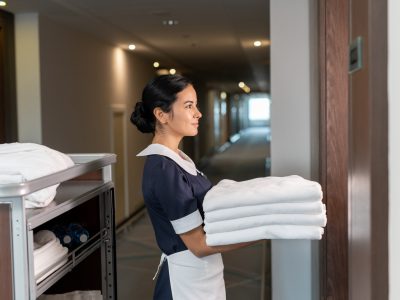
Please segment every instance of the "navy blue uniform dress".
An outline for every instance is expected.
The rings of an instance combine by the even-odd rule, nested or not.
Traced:
[[[201,173],[194,168],[196,175],[188,172],[178,163],[174,160],[162,155],[154,154],[147,156],[144,169],[142,187],[145,203],[154,229],[157,242],[159,247],[164,254],[169,255],[182,251],[188,250],[178,234],[189,231],[203,224],[204,215],[202,204],[205,195],[212,186],[209,180]],[[168,268],[168,262],[165,260],[159,272],[155,289],[153,299],[162,300],[172,299]]]

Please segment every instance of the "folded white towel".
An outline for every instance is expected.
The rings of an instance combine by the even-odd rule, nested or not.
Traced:
[[[46,273],[56,265],[57,265],[62,261],[64,261],[67,257],[68,249],[64,247],[60,244],[56,244],[58,245],[55,245],[42,255],[36,256],[34,256],[35,278],[39,278],[43,276],[44,273]]]
[[[208,246],[213,246],[235,244],[237,243],[254,241],[266,239],[297,239],[320,240],[324,231],[323,228],[316,226],[285,225],[284,225],[269,225],[228,232],[210,234],[206,234],[206,242]]]
[[[296,175],[282,177],[262,177],[240,182],[225,179],[221,181],[207,192],[203,204],[203,208],[205,212],[221,209],[243,206],[265,204],[269,203],[294,202],[314,202],[322,199],[322,193],[321,186],[316,182],[308,180]]]
[[[233,208],[221,209],[205,212],[205,222],[215,222],[223,220],[235,219],[240,218],[261,215],[284,214],[306,214],[317,215],[325,212],[325,205],[320,201],[313,202],[293,203],[277,203],[254,205],[234,207]]]
[[[34,278],[36,278],[36,282],[37,284],[44,280],[45,279],[50,275],[56,271],[68,262],[68,258],[66,256],[59,261],[59,263],[54,264],[48,269],[43,273],[39,274],[40,275]]]
[[[266,225],[299,225],[318,226],[322,226],[322,227],[326,225],[326,215],[322,213],[318,215],[290,214],[277,214],[269,215],[253,216],[234,219],[228,220],[222,220],[218,222],[205,222],[204,231],[208,234],[228,232],[240,230],[249,228],[260,227]]]
[[[22,174],[21,174],[17,172],[6,172],[4,170],[2,174],[0,174],[0,183],[3,184],[20,183],[26,181]]]
[[[48,295],[42,294],[44,295],[39,296],[38,300],[103,300],[103,296],[101,295],[101,291],[74,291],[69,293],[61,294]]]
[[[0,144],[0,184],[18,183],[31,180],[54,173],[73,166],[74,164],[70,157],[60,152],[41,145],[30,143],[11,143],[7,144]],[[25,208],[45,207],[54,199],[58,185],[54,185],[45,189],[35,192],[25,196]]]
[[[41,281],[60,267],[67,262],[68,249],[62,246],[59,240],[54,233],[48,230],[43,230],[34,234],[34,249],[33,253],[34,261],[34,272],[37,283]]]

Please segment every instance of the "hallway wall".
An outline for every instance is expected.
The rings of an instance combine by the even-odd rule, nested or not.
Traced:
[[[400,299],[400,285],[398,284],[400,280],[400,238],[398,233],[400,226],[400,220],[398,216],[400,215],[400,188],[399,184],[400,176],[400,136],[397,131],[400,127],[400,120],[398,116],[400,109],[400,88],[398,82],[400,75],[400,37],[398,33],[398,28],[400,28],[400,20],[398,17],[400,13],[400,2],[397,0],[388,0],[388,49],[389,53],[388,60],[388,93],[389,107],[388,111],[389,119],[389,209],[389,299],[392,300]]]
[[[39,37],[39,17],[37,13],[26,13],[24,14],[19,14],[15,16],[15,42],[16,74],[16,83],[18,130],[18,137],[19,141],[28,142],[42,143],[41,108],[40,73],[40,62],[39,58],[40,54]]]
[[[30,49],[34,44],[39,49],[37,56],[29,58],[30,64],[19,64],[17,75],[36,72],[37,78],[33,75],[35,87],[40,93],[33,94],[35,101],[35,111],[25,105],[33,99],[28,85],[19,86],[17,98],[19,108],[26,108],[19,116],[19,128],[23,131],[29,129],[30,125],[24,120],[34,117],[39,126],[32,128],[37,139],[33,140],[25,135],[20,136],[20,142],[34,141],[67,153],[112,152],[112,106],[116,105],[126,112],[127,154],[129,208],[123,215],[127,216],[143,204],[141,192],[141,174],[144,161],[134,156],[149,143],[151,136],[141,134],[129,122],[129,117],[135,102],[140,99],[142,90],[147,81],[155,75],[152,62],[137,55],[110,44],[77,29],[68,27],[51,19],[38,15],[30,14],[29,30],[37,32],[36,39],[28,40],[22,37],[17,40],[17,49]],[[16,28],[20,27],[21,16],[16,16]],[[17,50],[17,63],[21,58]],[[31,64],[36,64],[32,69]]]
[[[317,1],[313,0],[292,1],[288,0],[271,0],[271,176],[285,176],[293,174],[297,174],[308,179],[319,180],[316,176],[318,172],[318,120],[317,57],[316,52],[317,48]],[[272,300],[319,299],[318,252],[319,242],[306,240],[272,240]]]

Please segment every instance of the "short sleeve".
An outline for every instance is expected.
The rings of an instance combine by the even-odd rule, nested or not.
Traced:
[[[176,234],[181,234],[191,230],[201,225],[203,222],[202,218],[197,206],[197,201],[193,194],[192,188],[183,170],[180,169],[175,162],[167,158],[163,158],[159,169],[155,172],[154,185],[154,194],[159,201],[169,220],[170,220]]]

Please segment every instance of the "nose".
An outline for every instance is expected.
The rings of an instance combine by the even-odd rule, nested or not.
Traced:
[[[195,117],[196,118],[200,119],[202,116],[202,115],[198,108],[196,106]]]

